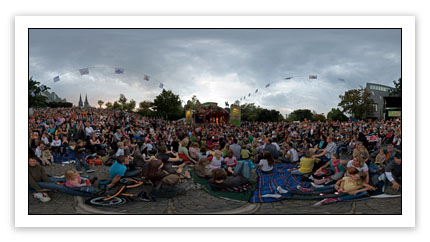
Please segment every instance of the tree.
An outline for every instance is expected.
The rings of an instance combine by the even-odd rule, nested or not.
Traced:
[[[127,99],[124,94],[120,94],[120,97],[118,101],[122,106],[123,108],[125,104],[126,104],[127,100]]]
[[[312,117],[312,121],[319,121],[324,122],[326,119],[324,115],[325,114],[320,114],[314,113]]]
[[[341,102],[337,105],[343,108],[342,112],[350,114],[357,119],[363,119],[366,115],[371,113],[375,111],[373,104],[373,100],[370,97],[370,93],[363,88],[359,89],[355,89],[346,91],[344,95],[340,95]]]
[[[294,111],[289,115],[288,116],[288,121],[304,121],[305,119],[308,120],[312,120],[313,116],[312,112],[310,110],[306,109],[299,109]]]
[[[402,96],[402,78],[400,77],[397,82],[395,81],[393,81],[395,88],[390,90],[390,96],[397,95]]]
[[[335,121],[347,121],[348,119],[349,118],[345,115],[343,113],[339,108],[332,108],[330,112],[327,114],[327,118],[332,120]]]
[[[107,102],[105,105],[107,109],[112,109],[113,107],[111,102]]]
[[[45,107],[46,105],[47,97],[43,96],[41,93],[51,88],[44,86],[46,85],[40,85],[40,82],[33,80],[31,76],[28,81],[29,81],[28,86],[28,103],[30,108],[33,107]]]
[[[101,109],[101,107],[104,103],[105,102],[101,100],[97,100],[99,101],[97,102],[100,107]]]
[[[134,110],[136,106],[136,101],[132,99],[131,98],[130,102],[123,105],[123,109],[130,112]]]
[[[199,110],[201,106],[201,103],[200,102],[194,94],[192,98],[192,99],[187,101],[186,105],[184,107],[185,110],[190,110],[188,109],[195,110]]]
[[[154,115],[154,111],[150,108],[153,106],[152,102],[148,101],[144,101],[139,103],[138,113],[143,116],[150,117],[152,117]]]
[[[116,101],[115,101],[112,107],[114,110],[121,110],[122,109],[122,105],[120,104]]]
[[[184,117],[184,110],[181,104],[181,99],[180,101],[179,95],[175,95],[172,91],[166,91],[164,88],[163,91],[154,99],[152,107],[157,114],[163,116],[165,119],[170,120],[175,120]]]

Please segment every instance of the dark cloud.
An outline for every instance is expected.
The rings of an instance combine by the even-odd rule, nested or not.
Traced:
[[[227,99],[230,103],[250,93],[251,97],[246,99],[264,107],[276,108],[283,113],[299,108],[306,108],[326,113],[339,102],[338,96],[351,88],[355,88],[368,82],[374,82],[392,86],[392,81],[400,77],[401,69],[401,30],[372,29],[368,30],[318,29],[241,29],[215,30],[205,29],[197,30],[185,29],[133,30],[110,29],[90,30],[56,30],[30,30],[30,74],[38,81],[46,82],[59,95],[76,104],[80,93],[88,93],[89,102],[95,105],[98,100],[113,101],[122,93],[138,102],[153,99],[159,92],[158,81],[164,83],[166,87],[179,94],[182,99],[189,99],[194,94],[202,101],[215,101],[223,104]],[[111,68],[100,68],[90,69],[90,75],[80,76],[77,71],[60,77],[62,81],[55,83],[51,81],[54,76],[79,68],[92,66],[105,67],[125,67],[125,75],[115,75]],[[151,81],[147,82],[142,79],[144,74],[151,75]],[[319,75],[317,80],[308,80],[310,74]],[[288,76],[299,76],[290,80],[282,80]],[[275,82],[268,88],[263,87],[269,82]],[[256,87],[261,91],[254,94]],[[339,78],[346,80],[340,83]]]

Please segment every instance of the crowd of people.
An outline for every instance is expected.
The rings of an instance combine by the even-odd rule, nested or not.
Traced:
[[[258,168],[264,174],[270,174],[276,162],[297,164],[290,171],[290,175],[299,176],[313,184],[311,188],[297,187],[298,191],[304,193],[316,190],[327,190],[349,194],[342,199],[349,199],[363,196],[370,192],[390,190],[401,193],[401,119],[385,121],[360,121],[292,122],[242,122],[239,128],[229,123],[215,124],[190,124],[180,121],[170,121],[143,117],[135,113],[113,110],[90,108],[85,109],[73,108],[44,108],[34,110],[29,117],[29,189],[34,196],[42,201],[48,201],[49,197],[46,191],[53,190],[79,196],[89,196],[103,192],[94,186],[94,180],[89,177],[94,171],[87,162],[88,156],[109,156],[104,165],[110,165],[108,189],[114,187],[122,177],[138,177],[150,181],[154,188],[154,193],[179,195],[185,193],[190,179],[190,169],[200,177],[207,179],[212,189],[225,191],[240,192],[247,190],[251,181],[256,179],[253,175]],[[64,178],[55,178],[45,173],[44,166],[56,165],[56,157],[70,157],[70,153],[74,155],[76,169],[66,171]],[[324,201],[327,203],[342,200],[337,198]],[[88,176],[82,176],[82,165]],[[353,158],[344,161],[341,156]]]

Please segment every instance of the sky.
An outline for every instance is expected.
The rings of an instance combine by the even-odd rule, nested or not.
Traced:
[[[87,94],[90,105],[97,106],[97,101],[112,102],[118,99],[121,93],[137,102],[152,101],[161,92],[160,83],[167,89],[179,95],[184,102],[191,99],[194,94],[202,102],[216,102],[223,108],[226,101],[230,104],[246,96],[240,103],[254,103],[264,108],[279,110],[283,114],[287,114],[297,109],[307,109],[326,114],[340,102],[340,96],[350,89],[357,89],[369,82],[393,86],[393,81],[401,77],[401,29],[396,29],[31,29],[29,39],[29,76],[48,86],[58,95],[77,106],[80,93],[84,99]],[[78,69],[89,67],[89,75],[80,75]],[[124,69],[124,74],[115,74],[114,67]],[[59,76],[61,81],[53,82],[54,76]],[[309,75],[316,75],[318,79],[309,79]],[[150,81],[144,80],[144,75],[149,75]],[[288,76],[294,78],[285,80]]]

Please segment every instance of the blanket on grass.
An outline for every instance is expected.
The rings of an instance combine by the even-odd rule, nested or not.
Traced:
[[[278,194],[277,187],[279,186],[286,190],[291,191],[297,191],[297,185],[301,185],[304,187],[309,187],[311,182],[305,182],[301,180],[301,176],[295,175],[291,175],[288,169],[292,168],[296,166],[295,164],[283,163],[275,163],[271,174],[266,174],[262,173],[260,169],[257,170],[258,180],[257,187],[253,193],[249,201],[251,203],[258,203],[275,202],[280,200],[280,199],[268,197],[263,197],[264,195],[269,194]],[[292,195],[288,194],[281,199],[287,199]]]
[[[197,175],[194,170],[191,170],[190,173],[194,182],[203,186],[203,190],[216,197],[224,198],[233,200],[244,201],[249,201],[250,198],[256,186],[256,184],[252,182],[250,187],[248,191],[242,192],[234,192],[216,191],[212,190],[207,179],[202,178],[198,176]]]

